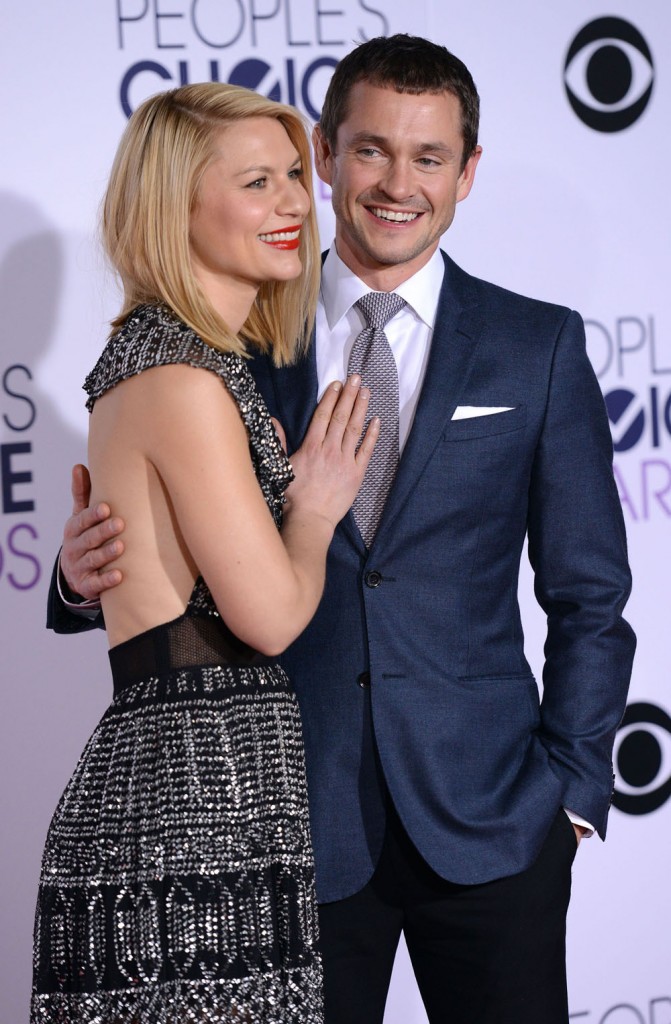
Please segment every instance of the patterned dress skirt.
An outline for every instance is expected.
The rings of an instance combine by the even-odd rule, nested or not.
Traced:
[[[317,950],[316,905],[306,797],[301,728],[297,704],[284,672],[276,663],[185,665],[184,650],[171,666],[169,627],[160,627],[110,651],[116,696],[91,738],[60,801],[49,830],[42,866],[35,930],[32,1024],[201,1024],[319,1024],[322,1020],[321,968]]]

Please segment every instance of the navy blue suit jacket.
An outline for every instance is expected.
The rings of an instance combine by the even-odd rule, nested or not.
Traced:
[[[614,736],[624,710],[635,640],[621,613],[631,588],[623,520],[612,472],[612,444],[601,393],[586,354],[582,319],[567,309],[521,297],[467,275],[445,256],[446,269],[426,375],[413,425],[375,542],[367,552],[350,513],[338,527],[329,553],[325,593],[313,621],[282,658],[298,694],[303,718],[318,893],[323,902],[346,897],[362,888],[374,872],[385,828],[385,786],[416,847],[438,874],[458,883],[478,883],[521,871],[533,861],[560,806],[566,806],[593,823],[604,836],[613,783],[611,756]],[[271,413],[284,424],[290,452],[299,446],[318,397],[314,349],[298,365],[278,370],[263,356],[252,360],[252,369]],[[548,618],[542,702],[525,656],[517,593],[520,558],[527,533],[537,597]],[[512,407],[510,412],[453,420],[456,406]],[[52,587],[50,623],[65,632],[76,625],[58,606]]]
[[[560,806],[568,807],[596,825],[603,836],[613,785],[611,747],[624,710],[635,640],[621,613],[631,588],[623,520],[612,472],[612,444],[602,396],[586,353],[582,319],[567,309],[524,298],[466,275],[445,255],[446,270],[425,379],[413,425],[376,539],[367,552],[350,513],[339,526],[329,553],[325,593],[313,621],[282,658],[297,691],[303,718],[319,900],[336,900],[359,890],[371,877],[382,845],[385,817],[384,783],[415,846],[439,874],[458,883],[477,883],[517,872],[532,863]],[[300,364],[279,370],[260,357],[251,366],[269,408],[285,427],[290,452],[299,446],[318,395],[313,348]],[[527,532],[537,595],[548,621],[542,701],[525,656],[517,596],[519,564]],[[453,420],[456,406],[512,407],[510,412]]]

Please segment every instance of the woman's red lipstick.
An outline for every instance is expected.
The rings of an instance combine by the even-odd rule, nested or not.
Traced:
[[[300,231],[301,225],[295,225],[273,232],[265,233],[258,236],[261,241],[277,249],[284,250],[293,250],[298,248],[300,243]]]

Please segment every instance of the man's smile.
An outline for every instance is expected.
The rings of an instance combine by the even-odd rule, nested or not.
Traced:
[[[367,210],[379,219],[389,222],[400,223],[412,222],[422,215],[418,212],[410,212],[398,211],[377,207],[366,207]]]

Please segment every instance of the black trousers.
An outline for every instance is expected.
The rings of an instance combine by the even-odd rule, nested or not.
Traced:
[[[399,936],[403,932],[430,1024],[568,1024],[565,949],[566,916],[570,895],[571,867],[577,846],[573,825],[560,808],[535,864],[520,874],[484,884],[469,886],[453,884],[439,877],[420,856],[392,808],[380,860],[373,878],[362,890],[349,898],[320,906],[321,949],[324,961],[326,1024],[381,1024]]]

